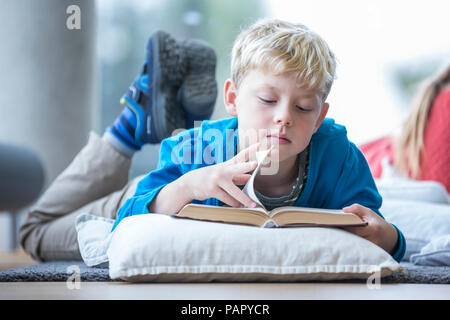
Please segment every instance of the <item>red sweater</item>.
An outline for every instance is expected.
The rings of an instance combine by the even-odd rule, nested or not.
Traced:
[[[433,103],[424,134],[424,152],[421,161],[421,170],[418,180],[430,180],[439,182],[444,185],[450,194],[450,89],[439,93]],[[393,138],[388,136],[376,140],[360,146],[361,151],[363,152],[368,162],[374,178],[379,178],[382,173],[381,160],[387,156],[391,164],[394,162]]]

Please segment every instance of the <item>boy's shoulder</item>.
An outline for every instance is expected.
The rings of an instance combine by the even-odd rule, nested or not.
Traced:
[[[228,118],[216,120],[203,120],[200,125],[177,133],[177,134],[167,138],[165,140],[172,140],[179,141],[180,137],[185,137],[198,138],[198,134],[201,130],[201,136],[206,135],[208,130],[222,131],[231,130],[237,129],[238,125],[237,117]]]
[[[340,154],[344,154],[343,150],[348,150],[352,143],[349,140],[347,136],[347,131],[345,126],[335,123],[335,120],[331,118],[325,118],[316,133],[312,135],[311,142],[316,145],[315,149],[321,150],[325,154],[336,153]]]
[[[226,118],[217,120],[206,120],[202,121],[201,128],[203,131],[209,129],[224,130],[237,129],[238,125],[238,121],[237,117],[228,117],[230,118]]]
[[[331,118],[325,118],[319,128],[313,136],[314,137],[315,136],[322,139],[328,137],[340,137],[347,136],[347,131],[345,126],[335,123],[335,120]]]
[[[216,120],[203,120],[200,125],[193,128],[188,129],[184,129],[169,137],[165,138],[162,142],[163,144],[166,143],[173,144],[171,143],[187,142],[188,139],[192,141],[196,139],[201,139],[209,135],[213,135],[218,132],[216,131],[225,132],[228,130],[235,130],[238,126],[238,122],[236,117],[231,117],[233,118],[228,118]]]
[[[187,130],[183,130],[179,133],[165,139],[161,143],[160,153],[163,158],[170,155],[172,160],[180,161],[188,165],[192,164],[201,166],[225,161],[231,158],[235,155],[237,142],[237,132],[238,122],[236,117],[216,120],[203,120],[201,125]]]

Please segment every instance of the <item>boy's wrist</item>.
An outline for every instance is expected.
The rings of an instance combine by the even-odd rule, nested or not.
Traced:
[[[192,201],[191,195],[191,191],[189,187],[186,183],[183,175],[176,180],[168,184],[160,190],[152,202],[148,204],[148,208],[149,212],[157,213],[176,214],[181,210],[184,206]]]
[[[390,253],[391,255],[395,253],[395,251],[397,248],[398,237],[398,233],[396,229],[390,223],[386,222],[386,228],[384,233],[385,237],[382,237],[386,239],[384,247],[386,251]]]
[[[183,175],[173,182],[175,185],[175,194],[181,198],[186,204],[191,202],[191,201],[195,199],[192,187],[190,183],[189,182],[190,176],[190,172],[188,172]]]

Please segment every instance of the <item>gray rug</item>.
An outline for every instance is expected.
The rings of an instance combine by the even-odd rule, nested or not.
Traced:
[[[66,281],[78,276],[80,281],[120,281],[118,280],[112,280],[109,276],[109,272],[108,268],[92,267],[87,267],[83,262],[77,261],[56,261],[52,262],[47,262],[16,269],[12,269],[5,271],[0,271],[0,282],[62,281]],[[381,283],[410,283],[433,284],[450,284],[450,267],[442,267],[420,266],[404,262],[400,264],[408,271],[406,272],[399,272],[381,279]],[[364,282],[367,280],[345,280],[336,282]]]
[[[78,261],[53,261],[51,262],[46,262],[28,266],[22,268],[6,270],[7,271],[0,271],[0,282],[21,282],[44,281],[67,281],[71,277],[79,277],[79,281],[113,281],[109,276],[109,269],[107,268],[88,267],[84,262]]]

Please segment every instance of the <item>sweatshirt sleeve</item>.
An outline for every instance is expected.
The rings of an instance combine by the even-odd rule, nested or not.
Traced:
[[[398,262],[400,263],[402,260],[405,254],[406,250],[406,242],[403,234],[402,233],[395,225],[391,224],[397,231],[398,235],[398,239],[396,245],[392,254],[391,254],[394,259]]]

